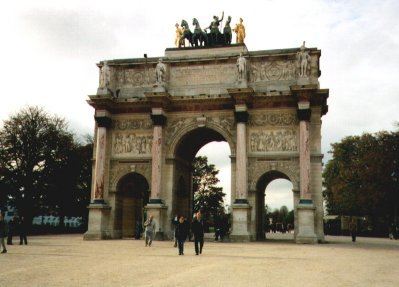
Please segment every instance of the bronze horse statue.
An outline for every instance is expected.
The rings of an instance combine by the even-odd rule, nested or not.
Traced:
[[[194,31],[192,38],[192,42],[195,47],[201,46],[208,46],[208,40],[207,33],[201,29],[199,22],[195,17],[193,20],[193,25],[195,26]]]
[[[189,40],[190,46],[193,46],[193,42],[192,37],[193,39],[193,34],[190,30],[187,21],[183,20],[181,22],[181,27],[183,28],[182,43],[184,47],[185,45],[185,39]]]
[[[232,36],[232,30],[230,26],[231,18],[231,16],[228,16],[228,19],[226,21],[225,26],[223,30],[224,41],[226,45],[230,45],[231,44]]]

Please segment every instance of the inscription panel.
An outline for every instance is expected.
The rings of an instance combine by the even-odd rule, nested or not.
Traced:
[[[170,81],[172,86],[204,85],[211,84],[219,84],[234,83],[236,78],[236,69],[235,64],[225,63],[226,64],[208,65],[200,65],[182,66],[172,67],[170,71]]]

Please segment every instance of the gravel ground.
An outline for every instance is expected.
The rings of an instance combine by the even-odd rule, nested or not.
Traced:
[[[186,243],[185,256],[178,256],[170,241],[154,242],[152,248],[144,247],[143,241],[128,240],[82,241],[82,235],[61,235],[59,236],[37,236],[29,238],[29,246],[10,245],[7,254],[0,254],[0,286],[159,286],[327,286],[399,286],[399,241],[373,238],[359,238],[355,244],[351,243],[349,237],[326,237],[329,243],[316,245],[298,245],[289,241],[271,240],[265,242],[243,243],[228,243],[206,242],[203,254],[195,257],[193,242]]]

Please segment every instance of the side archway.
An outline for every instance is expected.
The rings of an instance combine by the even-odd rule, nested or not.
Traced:
[[[136,234],[136,229],[141,225],[144,218],[144,206],[148,203],[150,194],[149,193],[149,184],[144,176],[134,171],[123,176],[118,182],[116,188],[115,218],[115,229],[121,231],[122,237],[132,237]]]
[[[289,176],[285,173],[281,171],[277,170],[269,170],[259,177],[256,183],[255,192],[256,192],[255,197],[255,202],[256,202],[255,206],[256,228],[256,240],[265,240],[265,228],[266,224],[265,220],[266,216],[265,203],[265,194],[267,186],[273,181],[277,179],[284,179],[290,181],[292,185],[294,183]],[[295,202],[294,204],[294,210],[295,208]],[[294,215],[295,217],[295,212]]]

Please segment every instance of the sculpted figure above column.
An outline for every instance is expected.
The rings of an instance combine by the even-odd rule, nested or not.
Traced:
[[[310,64],[310,58],[309,51],[307,51],[305,45],[305,41],[303,41],[303,43],[301,47],[300,46],[300,50],[297,54],[297,66],[299,70],[299,76],[302,77],[307,77],[309,76]]]
[[[162,58],[160,58],[156,66],[156,84],[161,85],[165,84],[166,74],[166,65],[162,62]]]

